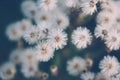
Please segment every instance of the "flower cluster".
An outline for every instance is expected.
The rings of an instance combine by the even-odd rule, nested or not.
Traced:
[[[16,71],[16,65],[20,65],[21,73],[23,73],[24,77],[30,79],[28,78],[35,77],[40,78],[41,80],[45,80],[49,77],[48,73],[44,72],[41,70],[39,70],[39,63],[43,62],[47,62],[52,59],[54,58],[55,54],[56,51],[61,50],[66,48],[66,46],[69,46],[69,41],[79,50],[85,49],[92,44],[94,40],[92,39],[97,38],[103,40],[106,46],[110,51],[115,50],[119,50],[120,46],[120,15],[119,6],[120,1],[110,0],[25,0],[21,5],[21,10],[24,16],[24,19],[12,23],[7,27],[6,34],[9,40],[16,42],[18,44],[16,49],[12,51],[9,58],[9,62],[4,63],[0,68],[0,76],[2,79],[6,79],[8,80],[12,79],[15,75]],[[92,68],[93,64],[93,60],[89,58],[88,57],[84,59],[83,57],[77,56],[72,59],[67,61],[67,70],[70,75],[74,76],[78,76],[83,80],[119,80],[120,78],[120,64],[117,58],[118,57],[106,55],[102,60],[101,60],[99,64],[100,72],[96,74],[90,70]],[[67,30],[71,31],[70,30],[71,26],[73,27],[71,24],[71,17],[70,15],[74,12],[78,12],[77,14],[84,16],[91,16],[92,18],[92,15],[97,14],[96,21],[96,26],[94,32],[94,34],[92,34],[91,30],[85,26],[84,26],[77,24],[76,29],[74,28],[71,33],[68,33]],[[56,66],[50,68],[53,75],[57,75],[58,73],[58,66],[54,65]],[[27,49],[22,42],[25,41],[27,45]]]

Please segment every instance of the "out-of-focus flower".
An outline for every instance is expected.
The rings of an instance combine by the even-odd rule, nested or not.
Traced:
[[[25,16],[30,19],[33,19],[37,12],[37,6],[35,2],[31,0],[28,0],[24,1],[21,5],[21,9],[24,15]]]
[[[105,38],[105,43],[107,47],[111,50],[118,50],[120,47],[120,36],[119,38],[120,34],[118,34],[117,30],[113,29],[108,33],[108,37]]]
[[[109,76],[104,74],[105,73],[101,73],[101,72],[97,74],[95,78],[95,80],[111,80]]]
[[[21,62],[21,56],[23,51],[18,49],[15,49],[15,51],[14,49],[10,55],[10,61],[14,63],[15,64],[20,64]]]
[[[21,61],[22,65],[32,64],[37,65],[38,64],[38,60],[36,59],[36,55],[35,51],[37,51],[33,48],[28,48],[26,49],[22,52],[21,57],[22,60]]]
[[[22,35],[23,34],[21,30],[19,30],[20,24],[21,26],[20,22],[16,22],[11,24],[7,27],[6,34],[11,41],[19,41],[17,40],[21,39]]]
[[[111,76],[119,72],[120,66],[120,65],[116,57],[114,56],[105,56],[103,60],[102,59],[99,65],[100,70],[101,68],[101,72],[105,74],[106,75]]]
[[[54,14],[55,19],[55,23],[54,27],[57,28],[62,29],[66,29],[68,27],[69,23],[69,19],[67,15],[60,11],[55,11]]]
[[[67,64],[67,70],[70,75],[77,76],[82,73],[86,72],[87,68],[87,66],[86,62],[83,58],[79,57],[74,57],[73,59],[68,61]]]
[[[23,34],[23,36],[25,31],[27,31],[31,26],[32,28],[32,22],[28,19],[24,19],[20,21],[20,25],[21,24],[19,28]]]
[[[103,11],[105,10],[101,11],[97,16],[97,20],[96,18],[97,24],[104,26],[110,26],[114,24],[116,18],[115,18],[113,14],[107,11]],[[107,14],[107,15],[106,16],[106,14]]]
[[[50,70],[53,76],[58,76],[58,66],[54,65],[53,64],[50,68]]]
[[[90,31],[86,28],[78,27],[77,29],[73,31],[72,38],[72,44],[73,42],[74,46],[75,44],[78,49],[85,48],[89,45],[90,45],[92,41],[92,37]]]
[[[16,69],[14,63],[10,62],[6,62],[8,63],[4,63],[0,68],[0,77],[4,80],[10,80],[14,78],[16,71]]]
[[[25,64],[27,65],[22,65],[21,70],[21,71],[26,78],[30,78],[35,76],[35,75],[38,70],[38,65],[32,64]]]
[[[94,80],[95,76],[96,75],[92,72],[87,72],[83,74],[79,77],[83,80]]]
[[[48,38],[48,42],[51,46],[52,47],[56,49],[56,50],[61,49],[66,45],[67,45],[67,34],[63,31],[60,29],[54,29],[52,30],[51,30],[47,38]]]
[[[36,24],[40,24],[44,23],[48,24],[47,23],[53,23],[53,20],[54,22],[53,16],[51,12],[44,11],[43,10],[39,11],[36,15],[34,19],[35,19]],[[50,25],[48,25],[48,26],[49,26]]]
[[[73,6],[73,8],[77,7],[77,4],[81,3],[79,1],[81,0],[65,0],[65,2],[66,6],[72,8]]]
[[[38,0],[38,6],[39,8],[47,11],[54,10],[57,6],[57,0]]]

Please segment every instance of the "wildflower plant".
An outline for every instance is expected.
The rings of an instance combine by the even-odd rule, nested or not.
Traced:
[[[97,67],[101,70],[95,71],[91,68],[94,68],[94,60],[99,57],[100,53],[107,52],[105,53],[110,53],[113,51],[118,51],[120,47],[120,20],[119,22],[120,16],[120,10],[119,12],[120,1],[114,0],[24,0],[21,5],[21,10],[23,14],[24,18],[13,23],[9,24],[6,30],[6,35],[9,40],[16,42],[17,46],[11,53],[9,60],[9,62],[4,63],[0,68],[0,78],[4,80],[6,79],[9,80],[14,79],[14,78],[18,68],[15,66],[20,66],[20,71],[26,79],[37,80],[93,80],[120,80],[120,63],[117,57],[113,55],[106,54],[100,62],[99,60],[99,64]],[[42,67],[47,67],[48,71],[42,69]],[[99,42],[103,44],[98,45]],[[43,65],[46,63],[48,65]]]

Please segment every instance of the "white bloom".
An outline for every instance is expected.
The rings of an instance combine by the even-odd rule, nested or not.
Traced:
[[[36,58],[36,52],[34,51],[37,51],[33,48],[28,48],[24,50],[21,56],[22,62],[21,60],[22,65],[25,65],[30,64],[28,65],[33,64],[38,64],[38,60]]]
[[[92,15],[96,10],[97,12],[97,8],[96,5],[97,1],[91,0],[88,2],[86,2],[81,5],[82,10],[83,14],[90,15]]]
[[[79,0],[65,0],[65,3],[67,7],[76,7],[79,2]]]
[[[34,44],[37,43],[41,36],[39,29],[35,26],[30,27],[27,31],[26,30],[23,36],[24,40],[30,44]]]
[[[104,26],[98,25],[95,27],[94,34],[96,38],[101,37],[99,38],[103,39],[107,37],[110,30],[110,27],[108,26]]]
[[[36,55],[38,60],[42,62],[42,61],[45,62],[51,59],[52,57],[53,59],[54,54],[54,50],[51,46],[50,44],[49,46],[49,44],[45,42],[43,42],[39,43],[36,47]]]
[[[31,65],[28,64],[24,65],[26,64],[22,65],[21,70],[21,71],[26,78],[30,78],[35,76],[35,74],[38,70],[38,65],[36,64],[29,64]]]
[[[111,76],[119,72],[120,66],[120,65],[116,57],[112,56],[105,56],[103,60],[102,59],[99,65],[100,70],[101,68],[101,72],[109,76]]]
[[[67,34],[60,29],[54,29],[52,30],[51,30],[48,36],[48,42],[51,46],[52,47],[56,49],[56,50],[61,49],[66,45],[67,45]]]
[[[77,29],[73,31],[72,36],[72,44],[73,42],[74,46],[75,44],[78,49],[85,48],[89,45],[90,45],[92,41],[92,37],[90,31],[86,28],[78,27]]]
[[[117,30],[112,29],[108,34],[108,37],[105,38],[105,43],[107,47],[111,50],[118,50],[120,47],[120,36],[119,38],[120,34],[118,34]]]
[[[40,11],[36,14],[35,18],[34,18],[36,23],[38,24],[47,23],[52,23],[53,22],[52,18],[53,20],[52,14],[53,13],[49,12],[41,10],[42,11]]]
[[[57,0],[38,0],[38,7],[41,9],[46,10],[46,11],[55,9],[57,6]]]
[[[107,11],[103,11],[105,10],[101,11],[97,16],[97,20],[96,18],[97,24],[104,26],[112,26],[110,25],[114,24],[116,18],[115,18],[113,14]]]
[[[57,28],[62,29],[66,29],[68,27],[69,23],[69,19],[67,15],[60,11],[55,11],[54,16],[55,14],[55,23],[54,27]]]
[[[84,73],[80,76],[82,80],[94,80],[95,76],[96,75],[92,72],[88,72]]]
[[[16,70],[15,65],[11,62],[6,62],[8,63],[4,63],[0,68],[0,77],[4,80],[10,80],[15,76]]]
[[[113,0],[97,0],[102,3],[107,3]]]
[[[112,16],[115,17],[119,17],[119,12],[118,11],[119,7],[115,4],[118,2],[114,1],[111,0],[111,1],[105,3],[101,3],[100,8],[101,6],[102,10],[107,11],[110,13],[112,13]]]
[[[33,19],[36,14],[37,12],[37,7],[35,2],[30,0],[25,0],[21,5],[21,9],[24,15],[25,16],[31,19],[32,17]]]
[[[46,39],[49,33],[52,29],[51,26],[52,28],[52,24],[50,23],[41,23],[43,24],[38,24],[37,26],[40,32],[41,36],[40,40],[45,39]]]
[[[22,58],[21,60],[22,50],[18,49],[15,49],[15,51],[14,49],[10,55],[10,61],[14,63],[14,64],[18,64],[21,63]]]
[[[86,62],[83,58],[79,57],[74,57],[73,59],[68,61],[67,64],[67,71],[68,71],[70,75],[76,76],[82,73],[87,70],[87,66]]]
[[[98,73],[96,76],[95,80],[111,80],[109,76],[104,74],[105,73]]]
[[[6,34],[10,40],[15,41],[19,40],[22,36],[23,32],[22,34],[21,30],[19,30],[20,24],[21,26],[20,22],[15,22],[17,23],[13,23],[8,26],[6,32]]]
[[[24,34],[25,31],[29,29],[32,25],[32,22],[28,19],[24,19],[20,21],[21,24],[19,29],[20,29],[23,34]]]

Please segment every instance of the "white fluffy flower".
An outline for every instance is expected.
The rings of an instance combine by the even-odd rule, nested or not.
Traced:
[[[120,66],[120,65],[116,57],[112,56],[105,56],[103,60],[102,59],[99,65],[100,70],[101,68],[101,72],[105,74],[106,75],[111,76],[119,72]]]
[[[80,0],[65,0],[65,3],[67,7],[76,7],[79,1]]]
[[[92,72],[88,72],[84,73],[80,76],[82,80],[94,80],[95,76],[96,75]]]
[[[27,31],[26,30],[23,36],[24,40],[30,44],[34,44],[37,43],[41,36],[39,29],[35,26],[30,27]]]
[[[14,49],[10,55],[10,61],[14,63],[14,64],[18,64],[21,63],[22,58],[21,60],[22,50],[18,49],[15,49],[15,51]]]
[[[47,11],[50,10],[54,10],[57,6],[57,0],[38,0],[38,6],[39,8]]]
[[[100,73],[97,74],[95,80],[110,80],[110,77],[109,76],[105,74],[100,72]]]
[[[68,27],[69,23],[69,19],[67,15],[60,11],[55,11],[54,15],[55,17],[55,23],[54,27],[57,28],[62,29],[66,29]]]
[[[117,30],[112,29],[108,34],[108,37],[105,38],[105,43],[107,47],[111,50],[118,50],[120,47],[120,36],[119,38],[120,34],[118,34]]]
[[[72,44],[73,42],[74,46],[75,44],[78,49],[85,48],[89,45],[90,45],[92,41],[92,37],[90,31],[86,28],[78,27],[77,29],[73,31],[72,36]]]
[[[87,70],[87,66],[86,62],[83,58],[79,57],[74,57],[73,59],[68,61],[67,64],[67,71],[68,71],[70,75],[76,76],[82,73]]]
[[[112,16],[115,17],[119,17],[118,7],[119,8],[117,5],[117,2],[112,0],[108,2],[105,2],[101,3],[100,7],[101,7],[102,10],[107,11],[110,13],[112,13]]]
[[[19,30],[20,24],[21,26],[20,22],[15,22],[17,23],[13,23],[8,26],[6,32],[6,34],[10,40],[15,41],[19,40],[20,38],[21,40],[22,34],[23,34],[21,30]]]
[[[38,60],[42,62],[42,61],[45,62],[51,59],[52,57],[53,59],[54,54],[54,50],[51,46],[50,44],[49,46],[49,44],[45,42],[43,42],[39,43],[36,47],[36,55]]]
[[[50,12],[45,11],[41,10],[42,11],[39,11],[36,15],[34,19],[35,19],[36,24],[48,23],[52,23],[53,22],[52,18],[53,20],[52,15],[52,13]]]
[[[67,45],[67,34],[60,29],[54,29],[52,30],[51,30],[48,36],[48,42],[51,46],[52,47],[56,49],[56,50],[61,49],[66,45]]]
[[[94,0],[90,0],[90,1],[83,3],[81,6],[83,14],[90,15],[92,15],[96,10],[97,12],[97,8],[96,5],[97,1]]]
[[[26,78],[30,78],[35,76],[35,74],[38,70],[38,65],[36,64],[29,64],[31,65],[27,64],[26,65],[22,65],[21,70],[21,71]]]
[[[32,22],[28,19],[24,19],[20,21],[20,25],[21,24],[19,28],[24,35],[24,33],[25,31],[29,29],[32,25]]]
[[[11,62],[6,62],[8,63],[4,63],[0,68],[0,76],[2,79],[3,80],[10,80],[15,76],[16,70],[15,65]]]
[[[30,64],[28,65],[33,64],[38,64],[38,60],[36,59],[36,55],[35,51],[37,51],[33,48],[28,48],[24,50],[21,56],[21,61],[22,65],[25,65]]]
[[[108,35],[110,28],[109,26],[105,26],[97,25],[94,31],[94,34],[96,38],[100,38],[99,37],[102,39],[106,38]]]
[[[97,0],[102,3],[106,3],[111,1],[113,0]]]
[[[37,12],[37,7],[35,2],[31,0],[25,0],[21,5],[21,9],[24,15],[25,16],[31,19],[32,17],[33,19],[36,14]]]
[[[104,26],[110,26],[114,24],[116,18],[115,18],[113,14],[107,11],[103,11],[105,10],[101,11],[97,16],[97,20],[96,18],[97,24]]]

